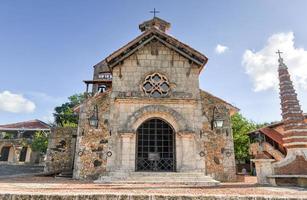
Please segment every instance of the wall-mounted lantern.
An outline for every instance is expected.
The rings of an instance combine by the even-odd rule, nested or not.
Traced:
[[[87,120],[89,120],[89,124],[91,127],[98,128],[98,121],[99,123],[98,114],[98,108],[96,104],[94,107],[94,111],[92,116]]]
[[[213,110],[213,114],[211,122],[211,130],[213,130],[215,128],[222,128],[223,126],[224,120],[220,117],[216,116],[216,113],[218,110],[216,106],[214,106]]]

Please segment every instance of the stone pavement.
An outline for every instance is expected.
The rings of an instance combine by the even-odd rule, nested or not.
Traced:
[[[4,176],[15,176],[19,174],[27,174],[38,173],[43,172],[43,166],[33,165],[18,165],[4,164],[0,164],[0,178]]]
[[[21,178],[0,179],[0,199],[128,199],[132,200],[137,199],[146,199],[150,200],[159,199],[166,199],[179,200],[187,199],[191,200],[212,199],[245,199],[307,199],[307,189],[300,188],[278,187],[265,187],[255,185],[255,177],[247,178],[244,183],[223,183],[219,186],[215,187],[193,187],[169,185],[156,185],[150,184],[134,185],[116,185],[94,184],[91,182],[80,181],[67,179],[57,179],[50,177],[25,177]]]

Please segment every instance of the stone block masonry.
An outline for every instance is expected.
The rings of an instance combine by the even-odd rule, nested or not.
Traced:
[[[236,181],[236,173],[234,153],[233,138],[231,125],[230,118],[230,112],[227,108],[227,104],[219,99],[213,96],[206,92],[201,91],[201,96],[202,108],[203,114],[207,116],[208,121],[203,123],[203,135],[202,140],[204,144],[206,171],[207,174],[213,176],[216,180],[225,181]],[[217,129],[211,130],[211,126],[210,122],[212,121],[213,111],[214,106],[219,106],[219,113],[224,120],[223,127],[222,129]]]
[[[46,157],[46,161],[44,171],[47,172],[55,172],[59,171],[72,170],[73,164],[73,160],[76,138],[77,128],[69,127],[59,127],[51,129],[51,132],[48,143],[48,148]]]
[[[82,106],[80,110],[79,126],[78,128],[77,145],[75,157],[74,174],[74,178],[81,179],[97,179],[99,175],[103,174],[106,170],[107,158],[113,153],[108,149],[109,137],[112,133],[109,128],[109,116],[110,96],[108,92],[106,93],[102,93],[97,96],[88,99]],[[89,126],[88,118],[93,114],[95,105],[98,109],[98,115],[99,123],[97,128]]]

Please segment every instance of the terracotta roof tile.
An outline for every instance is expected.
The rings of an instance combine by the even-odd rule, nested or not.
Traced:
[[[34,120],[27,121],[15,123],[10,124],[0,125],[0,129],[5,130],[6,128],[9,129],[50,129],[50,126],[44,122],[36,119]]]

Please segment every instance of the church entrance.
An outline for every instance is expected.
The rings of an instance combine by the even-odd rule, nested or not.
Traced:
[[[175,133],[172,127],[166,122],[158,118],[154,118],[146,121],[137,129],[136,146],[136,171],[176,171],[175,138]]]

